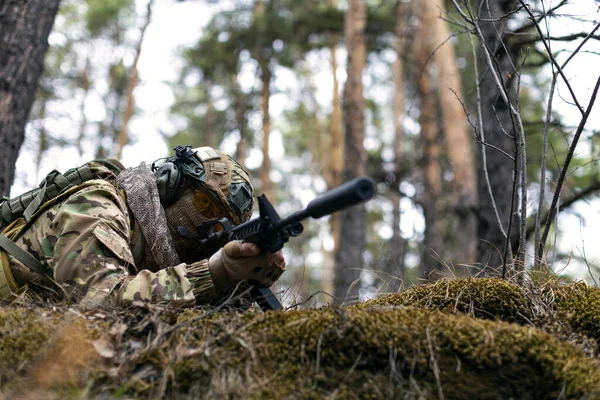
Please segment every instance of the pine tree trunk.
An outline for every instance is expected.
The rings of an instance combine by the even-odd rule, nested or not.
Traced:
[[[260,176],[262,193],[268,198],[272,199],[272,183],[270,178],[271,164],[269,153],[269,144],[271,125],[269,105],[270,93],[269,89],[271,77],[271,73],[268,64],[268,60],[264,60],[261,66],[261,78],[262,82],[261,95],[262,125],[262,131],[263,135],[262,140],[262,144],[263,164],[260,170]]]
[[[404,144],[405,136],[403,127],[404,113],[404,70],[403,59],[406,46],[405,39],[405,25],[407,18],[409,3],[405,2],[399,2],[397,9],[395,33],[395,40],[394,49],[396,53],[396,59],[392,65],[392,74],[394,86],[393,108],[394,138],[394,170],[395,178],[394,185],[399,185],[402,178],[402,173],[405,161],[404,156],[405,148]],[[405,276],[404,253],[404,240],[401,235],[400,225],[401,223],[400,196],[398,191],[390,191],[391,200],[393,209],[392,214],[392,236],[389,243],[390,260],[386,263],[384,271],[387,275],[383,278],[389,282],[386,288],[387,291],[395,292],[401,289]]]
[[[0,5],[0,196],[8,195],[14,178],[15,165],[25,134],[25,125],[35,97],[39,79],[43,70],[45,53],[48,47],[48,38],[56,15],[58,11],[60,0],[4,0]]]
[[[362,75],[366,60],[365,28],[366,24],[366,7],[363,0],[349,0],[345,18],[344,33],[348,55],[347,68],[348,73],[344,89],[344,99],[343,103],[345,134],[345,155],[344,180],[348,180],[364,174],[365,169],[366,155],[363,144],[365,132],[364,110],[365,104],[363,93]],[[338,301],[357,298],[363,264],[363,255],[366,240],[366,213],[364,205],[359,205],[343,211],[341,217],[341,228],[339,248],[336,254],[335,277],[335,295]]]
[[[442,199],[442,172],[440,162],[442,149],[437,121],[437,103],[428,61],[432,40],[431,31],[432,15],[429,11],[428,0],[418,0],[416,10],[419,20],[419,26],[415,40],[415,62],[419,70],[418,91],[420,102],[420,115],[419,120],[421,131],[420,135],[422,150],[422,166],[424,182],[424,188],[421,200],[426,225],[425,230],[423,255],[421,259],[421,277],[428,279],[439,279],[443,271],[443,265],[440,261],[444,254],[442,217],[440,210]]]
[[[134,61],[129,73],[127,85],[126,99],[127,97],[126,106],[123,115],[123,120],[121,128],[117,138],[117,146],[116,157],[119,161],[122,157],[123,148],[129,143],[129,137],[128,130],[129,122],[134,112],[134,91],[138,83],[139,77],[138,68],[138,64],[141,54],[145,33],[151,21],[152,13],[152,7],[155,0],[150,0],[147,5],[147,13],[145,22],[141,29],[140,36],[136,49]]]
[[[481,107],[483,115],[483,127],[486,142],[515,157],[514,131],[510,114],[499,93],[493,78],[484,59],[483,51],[480,51],[479,69],[481,100]],[[506,31],[507,19],[501,18],[513,9],[515,3],[511,0],[486,1],[480,9],[480,26],[488,47],[496,58],[500,73],[512,102],[516,97],[516,79],[510,77],[515,75],[513,66],[517,56],[517,49],[509,43],[501,44],[502,33]],[[514,163],[495,148],[486,147],[487,167],[491,188],[505,232],[507,231],[511,215],[513,219],[510,235],[511,243],[516,244],[519,238],[518,223],[518,213],[514,212],[511,205],[514,176]],[[505,239],[496,221],[481,167],[478,179],[479,200],[480,202],[478,232],[478,261],[482,262],[489,274],[495,274],[502,263],[505,246]]]
[[[79,77],[79,85],[83,90],[83,94],[79,109],[81,121],[79,125],[79,132],[76,145],[80,157],[84,154],[83,146],[83,142],[85,138],[86,134],[86,128],[88,124],[88,120],[85,113],[85,107],[89,92],[91,86],[89,76],[90,76],[91,62],[89,56],[86,56],[85,65]]]
[[[440,0],[431,0],[426,3],[432,20],[432,47],[429,51],[435,51],[435,64],[437,68],[440,105],[443,119],[442,130],[445,135],[448,159],[454,175],[454,208],[458,219],[457,230],[462,233],[457,237],[457,247],[452,261],[457,275],[467,275],[468,271],[460,265],[472,264],[476,261],[477,243],[477,215],[478,197],[476,172],[469,128],[463,106],[462,84],[460,74],[456,65],[456,57],[453,44],[449,39],[450,35],[447,22],[441,18],[440,11],[444,6],[444,2]]]
[[[329,149],[327,156],[329,160],[328,165],[329,170],[327,176],[331,177],[327,183],[329,189],[341,184],[344,165],[344,135],[342,127],[342,116],[339,89],[339,82],[337,76],[337,43],[339,39],[338,34],[332,34],[330,48],[330,59],[333,83],[332,104],[332,111],[330,116]],[[340,239],[341,217],[341,213],[335,213],[329,217],[330,229],[333,238],[334,246],[333,252],[329,255],[330,259],[323,271],[322,290],[327,293],[332,294],[335,292],[334,286],[335,274],[335,255],[338,251]],[[337,7],[337,0],[329,0],[329,7]]]
[[[203,145],[214,148],[218,147],[219,141],[216,133],[217,131],[216,114],[217,112],[213,101],[209,97],[207,110],[205,118],[205,125],[203,130],[200,134],[202,135],[202,141]]]
[[[263,163],[260,172],[261,192],[268,198],[272,199],[272,183],[270,178],[271,166],[271,162],[269,154],[269,143],[271,127],[270,112],[269,106],[271,74],[270,65],[271,44],[269,38],[268,31],[270,28],[267,19],[268,8],[270,8],[272,0],[257,0],[254,4],[254,17],[259,31],[258,33],[259,37],[256,52],[261,75],[261,101],[262,123],[262,147]]]
[[[341,105],[339,91],[339,84],[336,73],[337,69],[336,46],[332,43],[330,48],[333,85],[332,112],[331,115],[330,140],[331,174],[332,178],[329,187],[330,189],[341,184],[343,180],[344,160],[344,133],[342,127],[342,118]],[[338,249],[340,234],[340,213],[335,213],[330,218],[330,224],[335,246],[334,253]]]
[[[243,94],[238,82],[238,75],[234,74],[232,78],[233,98],[235,118],[240,137],[236,150],[236,158],[239,163],[243,165],[245,164],[247,153],[247,141],[246,122],[244,98]]]

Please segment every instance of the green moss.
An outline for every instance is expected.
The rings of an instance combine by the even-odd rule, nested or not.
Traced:
[[[578,282],[567,285],[546,288],[546,296],[550,298],[548,301],[554,300],[554,305],[557,312],[563,315],[563,318],[576,330],[582,332],[591,337],[600,343],[600,289],[588,285],[582,282]],[[549,291],[551,295],[547,295]]]
[[[46,324],[39,324],[39,313],[32,310],[20,308],[0,308],[0,382],[4,383],[18,375],[24,365],[28,362],[36,358],[47,341],[50,333],[50,327]]]
[[[45,388],[58,396],[149,398],[299,398],[303,399],[340,398],[380,399],[385,398],[424,399],[451,399],[560,398],[600,398],[600,364],[573,345],[535,327],[503,322],[498,319],[520,322],[519,315],[527,315],[527,293],[515,286],[494,279],[442,281],[409,290],[403,297],[389,296],[347,308],[326,307],[315,309],[264,313],[187,310],[180,312],[150,307],[139,310],[125,310],[99,319],[78,317],[45,310],[0,309],[0,322],[7,328],[0,338],[2,374],[4,395],[29,393],[6,392],[7,385],[14,386],[26,380],[18,374],[38,379],[36,389]],[[72,349],[73,337],[98,338],[100,328],[105,340],[114,346],[115,357],[94,365],[91,371],[57,386],[53,383],[63,375],[32,375],[31,371],[63,371],[60,367],[82,362],[89,356],[53,363],[64,355],[63,349]],[[553,297],[556,308],[576,322],[573,307],[593,308],[595,291],[583,286],[574,285],[542,291],[544,302]],[[578,326],[582,329],[593,329],[594,318],[591,312]],[[56,327],[74,326],[70,334],[58,334]],[[84,339],[73,356],[87,352]]]
[[[578,397],[590,393],[599,393],[600,371],[597,363],[566,343],[562,343],[541,330],[509,324],[448,315],[440,312],[404,307],[398,308],[342,309],[325,309],[268,313],[264,315],[221,315],[221,322],[193,324],[195,339],[187,344],[196,350],[174,364],[175,380],[180,391],[210,397],[228,394],[234,397],[267,398],[321,398],[327,395],[344,393],[357,398],[385,398],[409,391],[426,393],[426,397],[437,397],[438,390],[442,390],[446,398],[556,398],[564,387],[568,396]]]
[[[488,278],[463,278],[448,280],[440,280],[430,284],[415,286],[403,292],[390,294],[361,303],[354,306],[362,309],[374,306],[412,306],[427,309],[434,309],[453,314],[466,314],[477,318],[493,320],[497,319],[510,322],[526,323],[532,319],[530,303],[524,290],[519,286],[500,279]]]

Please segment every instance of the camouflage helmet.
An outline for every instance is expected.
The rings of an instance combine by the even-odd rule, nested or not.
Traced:
[[[223,210],[232,223],[239,224],[246,221],[250,218],[254,204],[254,191],[248,173],[245,168],[230,156],[210,147],[204,147],[194,148],[180,145],[175,148],[175,155],[167,158],[155,161],[152,165],[161,201],[164,207],[172,205],[182,194],[188,188],[193,188],[198,191],[192,202],[197,210],[201,213],[212,207],[217,207]]]

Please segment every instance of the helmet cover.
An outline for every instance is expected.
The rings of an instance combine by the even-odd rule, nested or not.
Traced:
[[[177,193],[168,193],[171,200],[164,205],[165,212],[175,247],[180,256],[185,260],[185,253],[190,253],[190,246],[195,246],[197,238],[186,237],[176,230],[182,228],[193,235],[197,234],[197,227],[205,222],[222,218],[227,218],[235,225],[245,222],[250,218],[254,204],[254,192],[247,170],[233,158],[219,151],[209,147],[202,147],[193,149],[189,146],[177,146],[175,156],[168,158],[162,166],[152,165],[159,179],[160,168],[178,171],[181,177],[177,177],[177,188],[170,185],[163,185],[170,190],[175,190]]]

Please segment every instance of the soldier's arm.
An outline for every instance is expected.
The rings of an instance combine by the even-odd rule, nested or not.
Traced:
[[[110,303],[116,305],[125,305],[137,300],[178,305],[192,304],[197,300],[201,302],[210,302],[216,295],[208,269],[206,260],[191,264],[182,264],[166,268],[156,272],[144,270],[138,272],[129,246],[130,231],[126,206],[112,185],[98,180],[98,184],[81,190],[62,203],[50,217],[51,221],[42,245],[54,278],[68,293],[80,298],[80,302],[83,306],[90,307]]]

